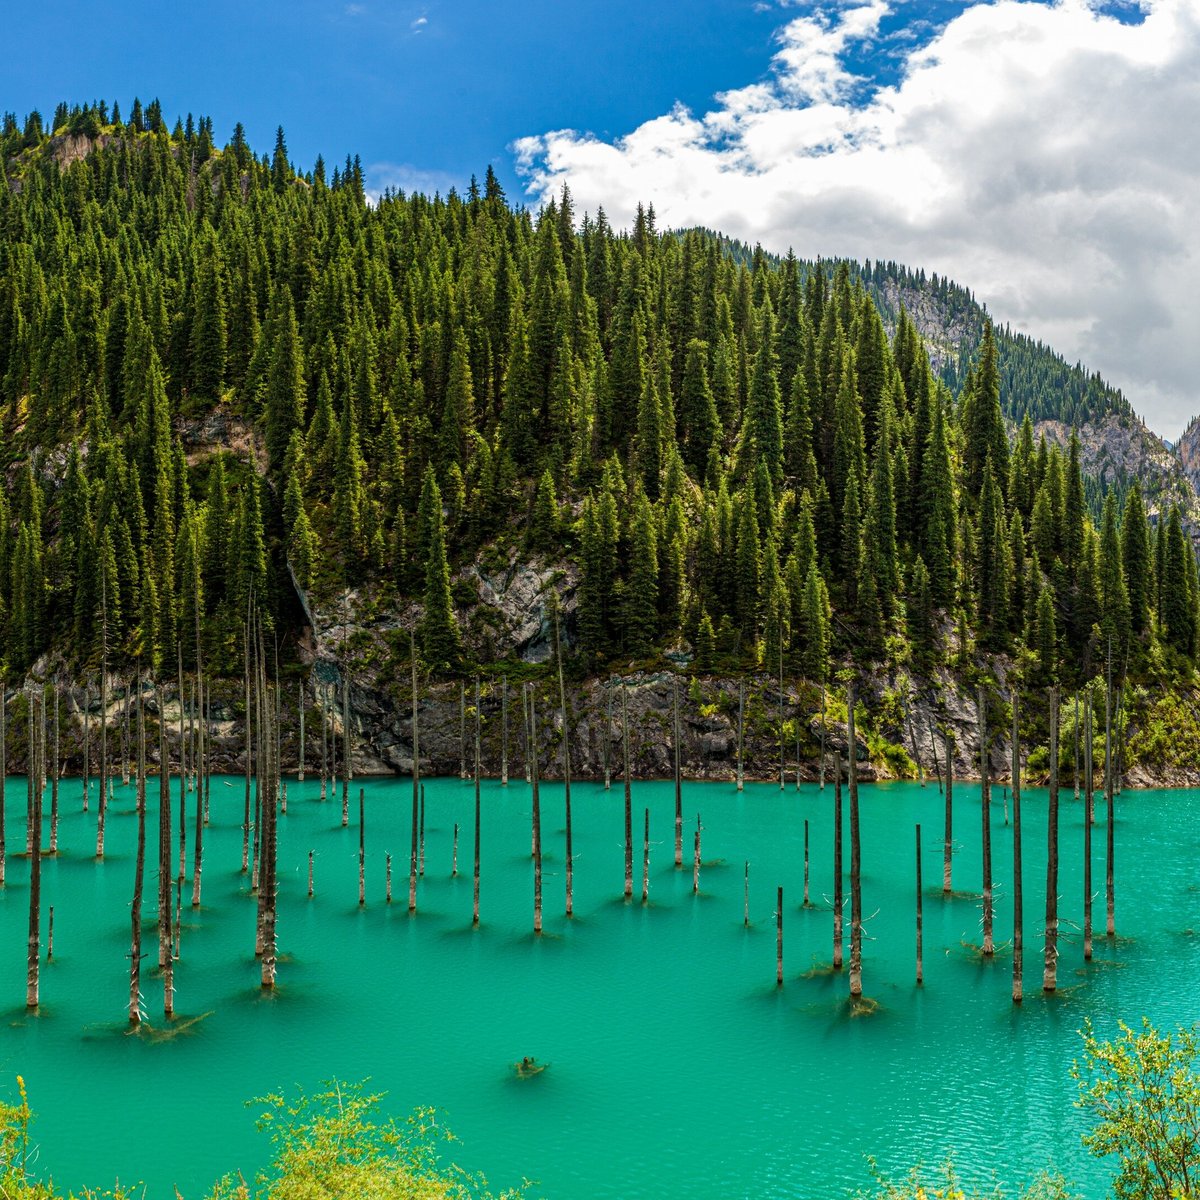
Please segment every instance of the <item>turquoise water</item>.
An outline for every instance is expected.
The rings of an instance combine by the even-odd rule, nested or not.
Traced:
[[[865,990],[881,1007],[869,1018],[846,1014],[846,977],[821,970],[831,959],[832,789],[694,783],[685,791],[685,871],[673,869],[673,786],[635,783],[635,902],[623,904],[623,807],[620,786],[574,785],[575,919],[565,919],[561,786],[542,787],[546,935],[533,938],[528,787],[484,786],[481,928],[471,930],[473,784],[447,778],[427,782],[426,865],[416,918],[406,913],[411,783],[366,780],[368,905],[357,908],[357,827],[341,828],[339,802],[318,803],[319,783],[289,781],[289,813],[279,821],[280,991],[264,998],[253,953],[255,908],[241,866],[241,780],[213,780],[202,911],[185,910],[176,999],[180,1019],[205,1015],[186,1035],[156,1043],[126,1035],[128,906],[133,874],[133,787],[117,787],[104,862],[94,861],[95,812],[81,813],[78,781],[64,781],[59,858],[43,863],[43,898],[55,907],[54,961],[42,969],[42,1012],[30,1019],[23,1010],[29,862],[12,856],[0,902],[0,1095],[15,1095],[14,1074],[23,1073],[37,1117],[38,1168],[65,1188],[146,1181],[149,1197],[200,1196],[220,1173],[262,1165],[267,1148],[244,1101],[269,1090],[369,1076],[395,1114],[434,1104],[460,1139],[454,1156],[501,1187],[529,1177],[545,1197],[830,1197],[868,1182],[867,1154],[889,1170],[954,1154],[968,1180],[1020,1182],[1053,1158],[1090,1198],[1106,1195],[1109,1171],[1083,1151],[1069,1070],[1086,1016],[1106,1035],[1146,1013],[1158,1023],[1193,1022],[1200,971],[1196,880],[1198,792],[1126,792],[1117,802],[1117,944],[1103,939],[1103,825],[1094,837],[1097,941],[1090,968],[1081,954],[1083,808],[1063,792],[1060,995],[1047,1001],[1040,990],[1045,880],[1045,792],[1025,794],[1026,1004],[1011,1005],[1011,829],[1005,827],[998,788],[991,808],[999,951],[993,963],[978,958],[980,901],[940,898],[942,805],[937,787],[895,783],[861,788]],[[956,786],[955,887],[980,887],[978,788]],[[924,825],[925,987],[914,987],[914,822]],[[8,847],[23,847],[25,781],[8,781]],[[775,988],[775,887],[785,886],[785,986]],[[640,904],[642,808],[651,808],[650,904]],[[704,823],[701,895],[692,895],[691,838],[697,811]],[[148,961],[142,984],[151,1023],[161,1025],[161,986]],[[813,908],[802,909],[804,819],[810,820]],[[517,1081],[509,1064],[527,1053],[552,1064],[543,1076]],[[392,852],[395,902],[384,904],[384,853]],[[743,928],[743,861],[750,860],[750,929]],[[459,875],[451,878],[452,829],[460,822]],[[315,899],[306,899],[307,854],[315,850]],[[156,892],[148,871],[146,918]]]

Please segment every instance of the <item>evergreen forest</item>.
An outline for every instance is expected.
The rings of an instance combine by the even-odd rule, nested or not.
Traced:
[[[1133,677],[1190,677],[1199,647],[1197,561],[1179,510],[1158,511],[1137,484],[1106,491],[1084,477],[1077,437],[1064,449],[1035,435],[1034,419],[1078,420],[1128,406],[1120,394],[1010,333],[981,323],[967,359],[934,366],[914,320],[883,297],[888,278],[965,297],[960,288],[888,267],[770,257],[701,230],[663,231],[645,207],[627,232],[613,229],[603,211],[578,213],[568,192],[536,213],[510,203],[491,170],[463,194],[367,196],[360,161],[295,168],[281,128],[270,153],[257,156],[239,125],[222,145],[206,117],[167,124],[158,102],[5,116],[0,139],[0,543],[0,645],[10,681],[51,651],[73,670],[139,659],[157,669],[240,670],[246,612],[257,609],[269,629],[291,629],[350,589],[392,607],[413,630],[424,663],[448,677],[491,665],[467,619],[478,599],[467,567],[487,558],[555,563],[578,584],[569,630],[577,668],[594,674],[672,654],[701,670],[785,669],[822,682],[840,662],[903,664],[917,674],[1012,655],[1031,684],[1076,686],[1112,662]]]

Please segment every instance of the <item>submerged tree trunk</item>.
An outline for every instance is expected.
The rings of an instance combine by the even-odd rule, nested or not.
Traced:
[[[51,789],[51,810],[49,852],[55,856],[58,850],[60,756],[60,716],[59,687],[56,681],[52,686],[54,700],[53,707],[53,757],[50,771]]]
[[[623,683],[621,693],[622,715],[622,736],[624,771],[624,822],[625,844],[625,863],[624,896],[627,900],[632,897],[633,885],[633,846],[630,763],[626,690]]]
[[[944,808],[943,880],[943,895],[949,895],[952,891],[953,818],[953,766],[954,740],[952,732],[947,728],[945,735],[946,779],[945,785]]]
[[[921,826],[918,822],[915,827],[915,861],[916,883],[916,982],[919,987],[923,984],[923,907],[922,884],[921,830]]]
[[[413,745],[412,780],[411,843],[408,912],[415,912],[417,907],[417,887],[420,789],[418,688],[417,663],[415,645],[415,636],[410,641],[411,670],[412,720],[412,741]]]
[[[359,811],[359,843],[358,866],[358,902],[360,907],[365,906],[365,789],[360,786]]]
[[[744,787],[744,681],[739,678],[737,745],[736,774],[736,786],[739,793]]]
[[[977,691],[977,703],[980,749],[982,834],[982,918],[983,938],[982,953],[989,957],[994,955],[992,865],[990,819],[990,756],[986,712],[986,700],[982,685]]]
[[[562,734],[562,762],[565,814],[565,910],[567,918],[573,916],[573,844],[571,798],[570,728],[568,719],[558,611],[555,607],[555,639]]]
[[[678,676],[672,676],[673,708],[674,789],[675,801],[675,837],[674,862],[677,869],[682,867],[683,859],[683,824],[680,734],[681,730],[678,689]]]
[[[99,790],[96,857],[101,859],[104,855],[108,781],[107,740],[108,677],[107,670],[107,626],[106,573],[101,571],[102,589],[102,651],[101,674],[101,709]]]
[[[804,881],[803,904],[805,908],[810,907],[810,864],[809,841],[809,821],[806,817],[804,821]]]
[[[27,767],[32,795],[30,886],[28,939],[26,1007],[33,1011],[39,1007],[40,966],[41,884],[41,847],[42,797],[40,783],[41,764],[37,761],[38,754],[31,736]],[[31,719],[36,707],[36,701],[31,692],[30,699]]]
[[[131,905],[131,928],[129,1022],[136,1027],[142,1019],[141,1010],[140,974],[142,953],[141,948],[141,925],[146,837],[146,757],[144,712],[140,669],[138,665],[136,798],[138,828],[133,897]]]
[[[1058,773],[1058,689],[1051,687],[1049,691],[1049,723],[1050,779],[1049,785],[1045,940],[1043,990],[1049,992],[1055,991],[1057,986],[1058,896],[1058,806],[1059,796]]]
[[[702,826],[700,816],[698,812],[694,837],[693,884],[693,893],[698,895],[701,864],[701,844]]]
[[[834,761],[834,839],[833,862],[834,887],[833,892],[833,968],[839,971],[843,965],[843,871],[842,804],[841,767],[840,754],[836,754]]]
[[[476,717],[475,766],[474,852],[473,867],[473,926],[479,925],[480,877],[481,796],[481,716],[479,683],[477,679],[475,693]],[[506,713],[507,698],[506,691],[502,702]]]
[[[853,683],[848,688],[849,792],[851,851],[851,941],[849,986],[851,998],[856,998],[862,995],[862,910],[860,856],[860,837],[854,704],[855,700]]]
[[[1091,785],[1091,699],[1090,692],[1085,703],[1087,726],[1087,733],[1085,745],[1084,825],[1083,854],[1083,954],[1086,962],[1093,958],[1093,927],[1092,830],[1094,815],[1094,797]]]
[[[529,713],[532,804],[532,830],[534,873],[534,934],[542,934],[542,856],[538,751],[536,717],[536,696],[530,684],[529,691]]]
[[[1116,766],[1112,752],[1112,681],[1110,652],[1106,690],[1106,761],[1105,784],[1106,820],[1106,937],[1115,938],[1114,848],[1114,779]]]
[[[778,886],[777,891],[777,909],[776,913],[777,923],[777,986],[782,986],[784,981],[783,958],[783,886]]]
[[[164,1016],[169,1019],[174,1014],[174,991],[173,976],[171,894],[171,803],[168,761],[165,732],[164,695],[160,685],[159,692],[159,886],[158,895],[159,962],[164,988]]]
[[[1023,1001],[1023,891],[1020,750],[1018,711],[1020,696],[1014,691],[1012,695],[1012,761],[1011,765],[1013,814],[1013,957],[1012,998],[1015,1004]]]

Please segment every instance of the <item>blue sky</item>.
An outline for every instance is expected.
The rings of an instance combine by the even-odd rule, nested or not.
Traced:
[[[653,203],[662,226],[704,224],[782,253],[892,259],[943,274],[972,289],[996,317],[1084,362],[1124,389],[1151,426],[1173,437],[1200,408],[1200,292],[1200,0],[607,0],[456,0],[224,0],[182,8],[114,0],[106,4],[11,5],[5,16],[5,68],[0,77],[0,107],[20,114],[67,100],[160,98],[168,115],[211,114],[220,141],[240,118],[261,153],[283,124],[293,162],[308,168],[320,152],[332,166],[357,152],[370,186],[444,191],[493,166],[512,200],[538,205],[568,183],[581,210],[603,205],[616,225],[628,223],[639,200]]]
[[[309,167],[319,152],[333,162],[357,152],[379,180],[408,176],[429,186],[462,183],[491,164],[512,195],[521,189],[507,147],[518,137],[568,125],[613,137],[679,101],[701,108],[714,94],[767,72],[779,11],[747,0],[681,3],[677,0],[610,0],[603,4],[537,0],[519,5],[476,0],[306,0],[179,5],[116,2],[97,10],[94,4],[14,5],[5,16],[6,63],[0,82],[0,105],[23,116],[34,105],[49,111],[59,99],[118,98],[126,112],[131,96],[160,97],[168,114],[209,113],[222,140],[240,118],[256,147],[269,149],[277,124],[283,124],[294,161]]]

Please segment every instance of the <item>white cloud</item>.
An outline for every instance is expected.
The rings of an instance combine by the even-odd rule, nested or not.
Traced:
[[[880,89],[852,75],[846,52],[886,40],[893,51],[903,43],[879,31],[889,0],[854,0],[847,6],[794,18],[781,28],[769,78],[720,95],[703,116],[679,106],[611,143],[568,129],[523,139],[513,146],[533,198],[548,199],[566,181],[583,209],[603,205],[613,221],[628,224],[639,201],[653,202],[661,226],[707,225],[781,251],[792,245],[799,255],[894,259],[946,275],[973,289],[997,318],[1052,343],[1070,360],[1080,359],[1123,388],[1151,425],[1172,436],[1200,406],[1200,286],[1200,0],[1148,0],[1140,24],[1126,25],[1078,0],[1044,4],[1003,0],[971,6],[934,35],[904,50],[900,82]]]
[[[376,203],[384,190],[402,191],[406,193],[418,192],[431,196],[439,192],[444,198],[453,187],[461,193],[465,191],[464,181],[450,173],[422,168],[406,163],[379,162],[367,165],[364,169],[365,184],[364,190],[369,202]]]

